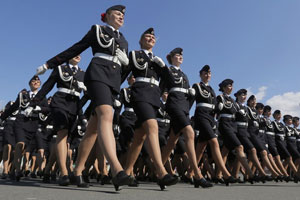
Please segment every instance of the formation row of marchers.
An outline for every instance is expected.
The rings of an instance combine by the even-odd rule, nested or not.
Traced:
[[[6,179],[10,176],[18,181],[24,176],[36,177],[36,171],[42,176],[44,182],[51,182],[59,174],[59,185],[65,186],[74,183],[79,187],[89,187],[88,174],[95,172],[102,184],[112,183],[117,191],[121,185],[138,186],[139,180],[155,180],[162,190],[167,186],[176,184],[180,180],[192,183],[196,188],[200,186],[204,188],[213,186],[213,182],[227,184],[247,181],[252,184],[258,181],[293,181],[297,183],[300,179],[299,166],[300,162],[299,135],[297,128],[299,124],[299,118],[285,115],[282,124],[280,111],[276,110],[273,114],[275,121],[270,121],[271,107],[256,103],[256,99],[253,95],[247,99],[247,90],[241,89],[235,92],[236,100],[230,97],[233,87],[233,80],[225,79],[218,85],[221,94],[217,96],[209,83],[211,76],[210,66],[206,65],[200,70],[200,82],[190,86],[188,78],[180,67],[183,61],[183,49],[174,48],[167,56],[169,67],[151,51],[156,42],[154,29],[150,28],[142,34],[139,43],[142,50],[128,52],[128,43],[119,29],[124,23],[125,6],[119,5],[109,7],[102,16],[102,20],[106,25],[94,25],[78,43],[49,60],[37,69],[37,73],[29,82],[31,91],[22,90],[14,103],[9,103],[1,116],[1,121],[5,121],[3,133],[3,157],[4,169],[2,178]],[[89,47],[91,47],[94,56],[85,72],[77,66],[81,59],[80,54]],[[38,75],[43,74],[48,69],[54,70],[38,92],[41,83]],[[57,92],[47,102],[46,96],[56,84]],[[196,107],[193,119],[189,118],[189,110],[196,100]],[[129,87],[120,90],[120,85],[127,79]],[[83,107],[90,98],[91,103],[83,113]],[[241,171],[244,176],[243,181],[238,177]],[[28,165],[30,158],[32,166],[30,171]],[[110,171],[107,170],[107,161],[110,166]],[[123,104],[125,109],[120,116]],[[21,162],[23,155],[26,162]],[[80,98],[82,90],[85,94]],[[77,163],[73,170],[73,162]],[[76,156],[71,155],[75,152]]]

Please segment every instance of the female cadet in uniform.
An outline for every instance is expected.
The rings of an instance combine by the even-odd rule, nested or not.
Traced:
[[[128,156],[126,166],[126,173],[130,174],[141,150],[147,136],[147,140],[148,152],[155,166],[158,177],[158,183],[163,191],[166,185],[172,185],[177,183],[178,179],[168,174],[162,162],[160,149],[159,147],[158,126],[156,118],[156,114],[160,104],[160,97],[161,91],[159,87],[159,80],[168,69],[162,59],[153,55],[152,49],[156,42],[156,40],[153,28],[149,28],[142,34],[139,42],[142,50],[129,52],[130,63],[128,68],[124,75],[124,79],[132,70],[132,73],[135,78],[135,83],[132,85],[131,100],[134,110],[137,116],[136,127],[132,144],[128,151]]]
[[[119,94],[121,82],[121,71],[122,65],[128,65],[129,61],[127,57],[128,48],[128,44],[122,33],[117,30],[122,26],[124,22],[125,6],[121,5],[116,5],[107,9],[106,13],[102,14],[102,19],[108,26],[104,26],[94,25],[89,32],[85,35],[83,39],[68,49],[48,61],[42,66],[38,68],[38,73],[42,73],[49,68],[54,68],[84,51],[91,46],[94,56],[89,65],[85,74],[84,80],[87,87],[87,91],[95,108],[94,110],[96,114],[91,117],[86,134],[86,141],[82,141],[83,145],[81,146],[78,159],[83,160],[76,169],[75,174],[78,181],[78,186],[88,187],[83,183],[81,173],[84,168],[84,164],[95,141],[98,133],[99,138],[99,142],[102,149],[111,166],[113,177],[113,183],[117,191],[120,185],[128,184],[129,178],[123,170],[118,160],[116,153],[116,146],[112,128],[113,114],[112,106],[113,104],[113,96]]]
[[[238,110],[237,106],[234,100],[230,96],[232,89],[233,80],[229,79],[224,79],[219,85],[219,91],[223,92],[223,94],[217,96],[217,109],[219,120],[219,130],[222,136],[224,141],[224,145],[222,151],[222,155],[225,164],[227,159],[228,154],[228,150],[235,150],[238,160],[242,165],[245,169],[247,174],[250,177],[249,180],[253,184],[253,174],[249,166],[245,155],[243,146],[237,136],[237,128],[235,122],[235,115]]]
[[[293,117],[290,115],[284,115],[283,120],[283,121],[285,124],[285,132],[287,148],[291,155],[293,160],[294,160],[295,165],[298,172],[298,173],[293,172],[295,173],[295,178],[294,176],[295,182],[296,182],[300,181],[299,172],[300,158],[300,154],[297,148],[297,145],[296,140],[298,132],[292,127],[293,121],[292,122]]]
[[[169,157],[177,142],[180,135],[183,134],[185,140],[186,150],[189,160],[191,169],[193,170],[194,176],[194,185],[196,189],[200,186],[204,188],[208,187],[212,187],[213,185],[205,179],[202,175],[197,163],[196,157],[194,141],[195,134],[193,129],[191,125],[191,121],[189,117],[190,102],[191,98],[195,95],[195,90],[192,88],[190,88],[189,82],[187,77],[182,71],[180,67],[183,61],[182,48],[174,48],[167,56],[167,60],[172,66],[169,68],[168,75],[165,79],[165,86],[169,91],[169,95],[166,104],[166,112],[170,115],[171,119],[171,130],[167,144],[162,151],[162,159],[164,164]]]
[[[259,153],[261,157],[264,166],[265,166],[269,169],[272,174],[273,177],[278,177],[279,175],[276,170],[277,169],[274,169],[269,159],[268,155],[267,148],[265,145],[264,138],[260,138],[259,135],[265,133],[260,133],[259,130],[259,115],[255,108],[256,103],[256,99],[254,95],[252,95],[248,98],[247,103],[247,112],[249,117],[248,122],[248,127],[247,129],[250,135],[250,139],[252,142],[254,146]]]
[[[234,95],[236,98],[236,103],[238,110],[238,111],[235,116],[236,123],[237,127],[237,136],[238,138],[241,142],[244,147],[246,152],[248,153],[248,157],[253,163],[257,170],[259,171],[260,177],[259,179],[264,183],[270,177],[267,177],[265,172],[261,165],[257,156],[257,152],[255,147],[254,146],[254,145],[250,139],[250,135],[248,131],[248,127],[249,115],[245,102],[247,97],[247,90],[245,89],[239,89]]]
[[[68,172],[66,164],[67,158],[67,138],[70,133],[71,135],[71,129],[76,119],[78,111],[78,105],[80,94],[82,90],[86,90],[83,84],[84,75],[84,71],[81,70],[78,65],[81,59],[80,55],[78,55],[73,58],[69,60],[66,65],[62,65],[55,68],[48,79],[44,84],[34,99],[37,102],[44,97],[51,91],[55,84],[57,84],[58,91],[54,95],[51,102],[51,112],[53,116],[53,119],[55,130],[57,130],[57,138],[56,143],[58,164],[59,164],[61,172],[61,176],[59,181],[59,185],[64,186],[69,184]]]
[[[19,113],[17,114],[16,119],[14,126],[15,137],[16,141],[16,146],[14,156],[14,164],[16,171],[16,179],[18,182],[23,175],[21,171],[21,167],[22,155],[24,148],[28,146],[32,138],[35,134],[38,127],[38,115],[35,111],[41,110],[36,108],[30,110],[35,112],[33,113],[30,113],[26,111],[37,92],[40,86],[40,80],[38,76],[33,76],[29,82],[30,87],[30,91],[25,90],[25,89],[20,92],[14,104],[7,110],[1,115],[1,120],[4,120],[14,112],[19,109]],[[45,98],[39,103],[46,106],[47,102]]]
[[[287,137],[290,133],[290,132],[287,126],[287,129],[282,122],[280,122],[281,117],[281,113],[279,110],[275,110],[273,114],[273,118],[275,119],[272,123],[274,130],[275,140],[278,151],[281,158],[285,159],[284,164],[288,165],[290,168],[294,173],[294,181],[298,183],[300,171],[298,171],[293,161],[293,159],[287,147],[287,140],[286,142]],[[290,180],[289,178],[286,179]],[[293,131],[292,129],[291,132]]]
[[[214,128],[216,128],[216,123],[214,118],[215,116],[215,112],[216,96],[213,88],[208,84],[211,79],[211,71],[209,65],[205,65],[200,71],[201,82],[192,85],[196,92],[195,93],[196,108],[194,116],[195,116],[195,125],[200,132],[199,134],[198,141],[196,149],[197,162],[199,163],[202,157],[208,143],[209,143],[215,163],[222,172],[224,177],[224,181],[227,185],[236,181],[234,179],[228,171],[222,159],[222,155],[221,154],[218,140]]]
[[[278,152],[275,136],[274,129],[275,128],[274,126],[276,122],[272,123],[271,119],[270,121],[271,111],[271,107],[267,105],[263,107],[263,116],[262,120],[261,125],[265,130],[265,137],[268,148],[274,159],[277,166],[280,170],[283,175],[284,173],[285,179],[285,180],[289,180],[289,178],[288,174],[281,161],[281,158]],[[277,116],[276,115],[277,112],[276,111],[274,116],[273,114],[273,116],[276,121]]]

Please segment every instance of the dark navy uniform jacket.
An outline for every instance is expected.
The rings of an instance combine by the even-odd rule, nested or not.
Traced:
[[[170,112],[169,110],[175,109],[179,109],[184,111],[185,114],[189,114],[190,106],[190,97],[189,93],[177,92],[179,91],[171,92],[169,91],[169,93],[166,104],[166,108],[168,112]],[[174,87],[183,88],[188,90],[190,87],[188,78],[184,72],[179,69],[177,70],[174,66],[170,66],[172,67],[169,67],[168,73],[164,80],[165,84],[165,86],[168,90]]]
[[[45,82],[40,90],[37,94],[34,99],[34,101],[40,101],[40,99],[44,98],[53,88],[55,84],[57,84],[57,88],[64,88],[78,92],[80,95],[81,89],[79,89],[77,83],[80,82],[84,83],[84,76],[85,74],[83,70],[81,70],[78,66],[78,69],[76,73],[73,72],[68,64],[66,65],[62,65],[55,68],[54,69],[51,74],[47,81]],[[79,98],[80,97],[69,94],[62,92],[57,91],[54,95],[51,102],[51,108],[58,108],[66,111],[70,113],[71,114],[76,115],[78,112],[78,104]]]
[[[18,95],[18,96],[13,105],[8,108],[10,109],[5,110],[5,112],[1,115],[1,119],[4,120],[8,117],[14,112],[18,111],[19,110],[18,114],[16,116],[15,126],[22,126],[22,128],[30,132],[34,132],[37,130],[38,124],[38,113],[33,112],[31,116],[27,117],[23,114],[23,113],[28,106],[29,108],[30,103],[32,100],[30,97],[30,91],[24,90],[22,90]],[[40,112],[45,113],[49,112],[49,110],[47,107],[47,102],[46,98],[42,98],[38,105],[38,106],[42,107]]]
[[[207,86],[202,82],[198,83],[196,83],[192,86],[195,90],[195,95],[194,100],[196,101],[196,105],[199,103],[205,103],[213,105],[216,107],[216,95],[213,89],[210,85]],[[210,122],[214,122],[215,109],[213,108],[204,107],[200,106],[196,106],[194,117],[202,117],[210,121]]]
[[[110,27],[106,26],[93,25],[87,34],[78,42],[68,49],[47,61],[48,66],[51,68],[55,68],[71,59],[90,47],[92,48],[93,56],[97,53],[102,53],[114,56],[117,48],[119,48],[123,51],[124,49],[128,54],[128,43],[120,31],[118,37]],[[99,81],[104,83],[108,85],[114,89],[118,94],[120,90],[121,80],[121,66],[111,61],[98,57],[94,57],[91,61],[86,71],[85,78],[84,77],[85,82],[90,81]]]
[[[154,62],[150,60],[150,59],[143,50],[137,51],[131,51],[129,54],[129,63],[128,67],[124,71],[122,77],[122,83],[131,71],[136,80],[138,77],[151,78],[154,80],[159,81],[164,76],[168,69],[167,67],[161,67]],[[160,98],[161,92],[160,87],[152,83],[140,82],[137,81],[132,85],[131,102],[146,102],[158,108],[159,108],[160,104]]]

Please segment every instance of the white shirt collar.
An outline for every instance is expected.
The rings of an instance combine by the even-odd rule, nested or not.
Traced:
[[[202,82],[205,86],[209,86],[209,83],[205,83],[201,81],[201,84]]]
[[[108,24],[106,25],[114,31],[117,31],[119,34],[119,30],[117,30],[112,26]]]
[[[147,51],[149,50],[142,49],[149,58],[149,53],[151,53],[153,57],[154,57],[154,56],[153,52]]]
[[[182,71],[181,68],[176,66],[172,65],[176,70]]]
[[[77,71],[78,69],[78,65],[74,65],[70,64],[69,65],[71,69],[74,67],[75,67]]]

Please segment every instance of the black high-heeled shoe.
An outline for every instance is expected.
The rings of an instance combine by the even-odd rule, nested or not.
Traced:
[[[50,178],[50,174],[44,174],[42,181],[44,183],[50,183],[51,182]]]
[[[21,177],[25,177],[24,176],[23,172],[19,171],[21,172],[17,172],[15,176],[15,179],[18,183],[20,181]]]
[[[178,178],[173,176],[169,174],[166,174],[162,179],[158,179],[157,182],[158,186],[159,185],[161,190],[167,189],[166,188],[166,186],[174,185],[178,182]]]
[[[8,174],[7,173],[3,173],[1,177],[1,179],[7,179],[8,178]]]
[[[80,176],[74,176],[76,181],[77,187],[86,188],[90,187],[89,186],[89,184],[85,182],[84,181],[82,175],[78,175]]]
[[[228,186],[229,186],[229,183],[236,183],[237,182],[237,178],[236,180],[233,176],[229,176],[226,180],[226,178],[223,178],[224,180],[225,185]]]
[[[194,179],[194,186],[195,188],[199,188],[200,185],[202,188],[206,188],[213,187],[213,184],[208,181],[204,178],[200,178],[202,179]]]
[[[294,179],[294,183],[298,183],[300,181],[300,177],[296,175],[292,178]]]
[[[71,183],[70,182],[68,175],[66,175],[59,178],[59,185],[62,186],[67,186]]]
[[[128,185],[129,183],[129,176],[124,172],[126,171],[120,171],[116,176],[112,178],[112,182],[114,186],[116,191],[120,191],[121,189],[118,187],[124,185]]]
[[[185,175],[184,174],[181,178],[181,180],[185,183],[195,184],[194,183],[193,178],[190,178]]]
[[[111,179],[108,175],[104,175],[102,176],[100,181],[101,185],[107,184],[111,184]]]
[[[285,176],[284,175],[283,180],[287,182],[292,181],[293,181],[293,178],[289,176]]]
[[[139,186],[139,182],[137,181],[135,177],[131,176],[129,178],[129,182],[128,186],[131,187],[138,187]]]

